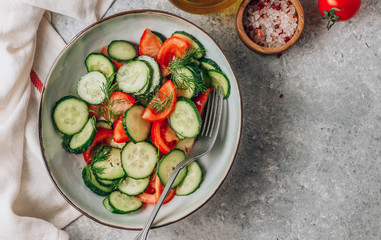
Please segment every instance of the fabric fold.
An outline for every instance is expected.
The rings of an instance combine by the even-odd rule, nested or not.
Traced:
[[[0,180],[0,239],[28,239],[65,240],[70,237],[61,229],[80,216],[80,213],[68,204],[55,188],[48,174],[41,154],[38,133],[38,111],[42,88],[51,66],[66,44],[50,24],[46,11],[53,11],[79,19],[89,24],[99,19],[106,11],[113,0],[94,0],[88,1],[70,0],[66,1],[52,0],[36,0],[22,1],[0,1],[0,21],[4,24],[0,24],[0,64],[3,69],[0,84]]]

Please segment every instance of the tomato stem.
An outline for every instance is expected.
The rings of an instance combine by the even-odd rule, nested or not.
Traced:
[[[326,26],[329,31],[334,24],[334,23],[340,19],[340,17],[336,15],[335,11],[341,11],[340,9],[336,8],[331,8],[329,11],[325,10],[324,11],[325,16],[324,14],[323,18],[324,20],[328,20],[327,22],[327,26]]]

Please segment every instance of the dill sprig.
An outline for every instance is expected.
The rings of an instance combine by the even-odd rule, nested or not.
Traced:
[[[171,68],[176,68],[185,66],[197,62],[196,57],[198,55],[203,52],[202,51],[202,50],[194,48],[190,48],[183,56],[179,58],[175,58],[169,62],[168,67],[169,70],[171,70]]]
[[[159,98],[159,93],[156,93],[149,103],[147,107],[148,108],[154,111],[156,112],[154,113],[158,113],[164,110],[165,109],[172,103],[174,95],[174,91],[173,90],[167,95],[164,91],[163,95],[164,97]]]
[[[136,96],[136,101],[140,103],[142,105],[146,107],[148,106],[150,102],[156,95],[157,94],[160,87],[161,86],[157,86],[152,90],[154,91],[147,93],[149,94],[144,94]]]
[[[110,153],[112,149],[110,146],[107,146],[102,144],[100,145],[96,146],[93,151],[91,155],[90,160],[92,165],[96,162],[103,161],[107,160],[110,155]]]
[[[182,89],[194,88],[197,92],[198,91],[202,92],[206,90],[206,88],[203,81],[201,77],[197,77],[195,78],[192,76],[187,75],[183,73],[182,68],[193,64],[197,61],[195,57],[200,54],[201,50],[193,48],[191,48],[180,58],[176,58],[169,62],[168,67],[168,69],[172,79],[176,85],[177,88]]]
[[[102,90],[106,96],[104,103],[96,106],[96,110],[90,110],[90,112],[92,112],[97,115],[103,116],[110,124],[112,120],[112,119],[116,119],[122,112],[119,111],[112,106],[114,106],[119,104],[123,104],[131,101],[126,99],[121,99],[111,100],[112,93],[117,90],[118,90],[118,86],[117,83],[114,83],[113,80],[116,73],[113,73],[108,79],[104,85],[103,83]]]
[[[122,110],[118,110],[118,108],[114,108],[115,105],[123,105],[125,103],[130,103],[132,105],[130,100],[126,99],[122,98],[124,99],[116,99],[112,101],[108,99],[106,99],[106,105],[109,110],[110,117],[111,119],[115,119],[120,115],[124,113]]]
[[[69,153],[73,153],[72,149],[70,148],[70,144],[71,136],[65,135],[63,137],[62,145],[61,143],[63,149]]]

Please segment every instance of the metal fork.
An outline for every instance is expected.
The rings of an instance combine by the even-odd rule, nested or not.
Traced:
[[[182,169],[198,158],[204,155],[209,152],[212,148],[216,140],[222,114],[223,96],[223,91],[222,87],[218,86],[213,89],[207,102],[205,116],[204,120],[201,127],[200,133],[188,157],[184,161],[180,162],[174,170],[168,181],[145,226],[139,234],[135,238],[135,240],[139,239],[144,240],[146,239],[151,226],[159,210],[173,183],[181,169]]]

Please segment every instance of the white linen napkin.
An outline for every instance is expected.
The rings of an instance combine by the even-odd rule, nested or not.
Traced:
[[[0,86],[0,240],[9,240],[36,239],[40,240],[69,239],[68,234],[61,229],[80,216],[79,212],[69,205],[57,191],[49,177],[42,158],[38,137],[38,111],[41,92],[45,79],[52,64],[65,45],[62,39],[49,23],[49,14],[43,14],[47,11],[52,11],[67,15],[85,21],[89,24],[101,18],[111,4],[113,0],[24,0],[1,0],[0,5],[0,67],[1,71]]]

